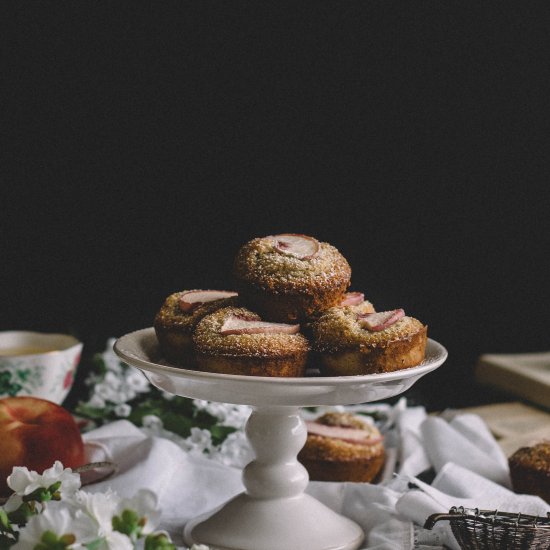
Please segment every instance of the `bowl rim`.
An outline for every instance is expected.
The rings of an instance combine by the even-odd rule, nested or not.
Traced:
[[[70,334],[54,332],[46,332],[22,330],[10,330],[6,331],[0,331],[0,359],[4,361],[11,358],[16,358],[19,360],[26,358],[50,355],[61,354],[75,350],[83,347],[83,343],[76,337]],[[58,349],[35,353],[13,355],[7,354],[2,354],[1,351],[4,346],[3,340],[4,336],[6,338],[15,338],[20,337],[25,338],[29,338],[29,343],[25,345],[32,345],[32,339],[55,339],[65,342],[60,345]],[[5,346],[6,348],[22,346],[21,344]]]

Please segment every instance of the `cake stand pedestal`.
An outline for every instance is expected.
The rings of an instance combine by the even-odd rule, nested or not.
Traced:
[[[124,336],[115,343],[115,352],[126,362],[140,369],[154,386],[177,395],[228,403],[250,405],[253,409],[246,426],[246,432],[256,456],[243,470],[244,492],[213,511],[190,521],[185,527],[184,537],[187,544],[202,543],[219,550],[357,550],[364,539],[364,533],[357,524],[333,511],[304,492],[308,482],[307,470],[297,461],[297,454],[305,443],[308,432],[298,410],[302,406],[347,405],[380,400],[402,393],[421,377],[440,366],[448,356],[445,348],[433,340],[428,340],[426,359],[420,366],[389,373],[360,376],[287,378],[265,378],[200,372],[164,365],[153,328],[148,328]]]

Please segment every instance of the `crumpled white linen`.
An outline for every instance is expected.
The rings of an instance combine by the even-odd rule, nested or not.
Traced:
[[[427,416],[422,407],[400,407],[396,416],[396,424],[388,438],[399,440],[400,466],[395,477],[380,484],[310,482],[306,491],[334,510],[357,522],[367,533],[364,550],[432,550],[446,547],[459,548],[446,522],[437,525],[433,532],[421,528],[430,514],[447,512],[454,505],[544,515],[550,508],[546,503],[537,497],[517,495],[511,491],[506,458],[480,417],[467,414],[457,415],[448,422],[444,418]],[[140,487],[149,488],[158,495],[162,516],[161,527],[169,531],[176,543],[181,543],[181,532],[186,521],[219,505],[243,490],[240,470],[185,451],[173,442],[159,437],[148,437],[128,421],[118,421],[84,434],[90,461],[110,460],[118,464],[119,470],[113,478],[87,486],[89,491],[104,491],[110,488],[125,496],[132,496]],[[428,468],[434,468],[437,475],[430,486],[416,477]]]
[[[163,438],[146,436],[131,423],[125,420],[120,420],[84,434],[88,462],[93,462],[109,460],[118,466],[117,474],[108,479],[86,486],[86,490],[93,492],[103,492],[110,488],[123,496],[132,497],[139,488],[146,488],[155,492],[162,512],[162,516],[160,528],[168,531],[176,542],[180,543],[183,526],[189,519],[214,508],[244,489],[239,469],[225,466],[202,456],[187,453],[173,442]]]

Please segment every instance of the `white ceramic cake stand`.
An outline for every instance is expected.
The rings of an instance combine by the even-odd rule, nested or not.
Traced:
[[[333,511],[304,492],[308,482],[307,470],[297,461],[297,454],[306,441],[307,431],[299,413],[299,406],[346,405],[377,401],[402,393],[424,375],[440,366],[448,356],[445,348],[433,340],[428,340],[426,359],[420,366],[393,372],[373,375],[333,377],[272,378],[207,373],[163,365],[154,329],[146,328],[121,337],[115,344],[114,350],[125,362],[140,369],[154,386],[177,395],[226,403],[250,405],[253,409],[246,426],[246,432],[256,457],[243,470],[243,481],[246,491],[212,512],[192,520],[185,526],[184,537],[187,544],[202,543],[218,550],[356,550],[364,540],[364,533],[357,524]]]

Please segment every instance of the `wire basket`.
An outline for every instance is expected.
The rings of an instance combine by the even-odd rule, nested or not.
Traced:
[[[431,515],[426,521],[424,527],[431,530],[438,521],[449,521],[454,536],[462,549],[469,550],[528,550],[550,550],[550,513],[545,517],[503,512],[495,510],[466,509],[462,507],[453,507],[448,513]]]

